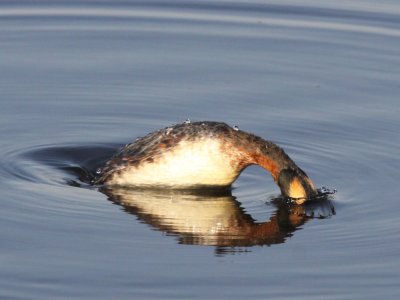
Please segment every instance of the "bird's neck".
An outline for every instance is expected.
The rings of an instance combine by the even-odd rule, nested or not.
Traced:
[[[284,150],[272,142],[260,139],[253,143],[249,145],[251,145],[248,150],[253,163],[258,165],[270,172],[275,182],[279,183],[278,182],[281,171],[288,168],[293,169],[298,169],[297,165],[293,161],[284,151]]]
[[[270,172],[274,180],[280,188],[283,195],[293,198],[310,198],[317,194],[313,183],[308,177],[305,172],[301,170],[287,154],[280,147],[273,143],[252,135],[247,136],[247,151],[250,164],[256,164]]]

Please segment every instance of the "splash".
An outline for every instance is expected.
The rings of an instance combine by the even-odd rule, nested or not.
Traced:
[[[317,189],[317,193],[318,193],[316,197],[326,197],[326,196],[335,194],[338,191],[335,189],[331,189],[324,187],[322,187]]]
[[[331,196],[332,195],[336,193],[338,191],[335,189],[331,189],[324,187],[320,187],[322,188],[317,188],[317,194],[311,198],[307,199],[303,198],[283,197],[283,196],[276,198],[282,200],[287,203],[285,204],[291,205],[295,205],[299,204],[299,199],[301,204],[306,203],[304,204],[323,202],[321,201],[329,200]]]

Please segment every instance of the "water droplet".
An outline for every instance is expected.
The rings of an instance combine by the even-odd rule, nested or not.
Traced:
[[[190,124],[191,122],[189,118],[187,118],[184,122],[184,124]]]
[[[239,127],[235,125],[234,127],[233,125],[233,129],[236,131],[239,131]]]
[[[169,127],[168,129],[167,127],[165,134],[168,135],[170,134],[173,129],[174,128]]]

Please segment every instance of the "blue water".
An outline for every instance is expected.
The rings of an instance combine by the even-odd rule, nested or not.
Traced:
[[[400,117],[400,4],[396,1],[180,1],[127,1],[114,2],[92,1],[1,1],[0,6],[0,221],[0,299],[215,299],[397,299],[399,292],[400,258],[398,160]],[[154,130],[189,119],[222,121],[276,142],[304,169],[317,186],[338,189],[326,207],[312,208],[326,217],[311,216],[308,210],[302,218],[280,207],[273,199],[279,196],[279,190],[265,170],[250,167],[241,175],[229,195],[206,195],[104,191],[85,183],[90,176],[118,147]],[[259,224],[271,228],[257,241],[242,232]]]

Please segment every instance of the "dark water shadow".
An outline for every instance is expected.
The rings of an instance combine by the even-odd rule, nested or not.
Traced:
[[[95,175],[97,169],[105,163],[115,152],[122,144],[96,144],[80,146],[73,145],[57,146],[45,146],[25,152],[22,156],[26,159],[45,165],[57,170],[61,171],[65,182],[71,186],[90,188],[92,187],[91,182]],[[37,177],[36,174],[31,174],[32,179],[33,178]]]

